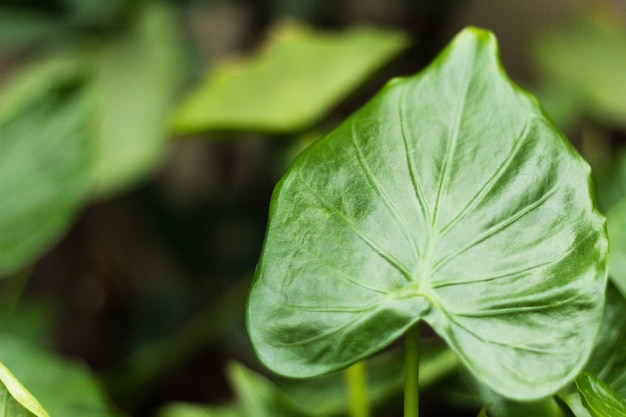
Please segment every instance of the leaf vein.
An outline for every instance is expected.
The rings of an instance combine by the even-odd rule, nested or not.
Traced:
[[[503,230],[521,218],[539,207],[558,190],[554,186],[540,198],[516,213],[512,216],[502,221],[491,227],[464,246],[438,260],[433,267],[432,274],[434,274],[453,259],[476,245],[484,241]]]
[[[443,227],[439,230],[439,234],[442,236],[448,232],[452,228],[462,219],[480,202],[481,198],[488,194],[493,188],[498,180],[505,174],[507,169],[521,149],[524,142],[524,138],[528,135],[531,117],[527,118],[521,131],[517,138],[513,147],[507,156],[496,169],[491,177],[487,180],[459,213]]]
[[[298,173],[299,178],[306,188],[319,202],[322,208],[334,214],[345,223],[348,228],[368,246],[384,259],[395,269],[409,282],[413,282],[413,275],[403,266],[401,262],[383,248],[364,232],[357,227],[345,214],[324,200],[321,196],[311,185],[306,182],[299,172]]]
[[[415,173],[415,162],[412,157],[412,154],[410,150],[406,132],[404,116],[403,110],[405,101],[406,89],[404,89],[401,94],[399,101],[399,121],[400,131],[402,138],[406,157],[406,161],[414,192],[415,197],[420,210],[427,222],[431,223],[431,215],[428,203],[424,197],[423,188],[420,182],[419,176]]]
[[[402,233],[410,244],[416,255],[421,259],[421,253],[413,236],[409,232],[411,228],[406,220],[399,212],[376,178],[366,160],[360,145],[356,140],[357,134],[356,134],[354,121],[351,122],[351,138],[357,154],[357,158],[361,169],[364,173],[368,181],[372,186],[390,211],[398,224]]]
[[[446,142],[446,146],[445,153],[438,182],[433,215],[432,220],[432,226],[436,229],[437,216],[441,202],[442,194],[448,180],[449,173],[448,173],[450,165],[455,153],[459,138],[460,127],[465,108],[470,81],[469,73],[466,70],[463,89],[461,99],[457,101],[455,109],[452,130],[450,137]]]

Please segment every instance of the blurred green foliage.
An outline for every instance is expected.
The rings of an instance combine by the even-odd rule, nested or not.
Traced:
[[[446,41],[458,2],[364,2],[298,1],[248,2],[242,1],[26,0],[0,2],[0,277],[0,359],[15,376],[0,368],[2,405],[14,416],[45,416],[44,407],[51,417],[126,415],[114,403],[135,412],[163,379],[175,380],[173,368],[219,343],[231,359],[253,362],[243,336],[236,331],[243,311],[248,278],[209,288],[217,294],[202,298],[192,288],[175,308],[197,313],[176,331],[167,333],[155,341],[148,338],[117,355],[127,358],[94,371],[85,362],[52,353],[61,317],[54,309],[68,303],[67,299],[28,300],[28,276],[39,268],[50,268],[41,258],[58,247],[85,211],[145,191],[146,183],[155,179],[181,142],[167,141],[182,134],[204,139],[235,139],[233,148],[218,143],[214,165],[236,170],[231,149],[266,149],[241,146],[240,134],[223,135],[220,130],[258,133],[287,158],[265,160],[274,176],[325,130],[344,114],[336,110],[364,89],[373,75],[402,52],[412,60]],[[607,212],[612,255],[611,277],[618,289],[609,288],[605,323],[587,371],[602,377],[621,397],[625,395],[622,375],[626,330],[622,324],[626,285],[626,159],[624,149],[626,133],[626,19],[598,2],[592,11],[585,5],[573,18],[535,33],[528,57],[535,85],[530,85],[554,120],[570,134],[592,166],[601,207]],[[186,396],[159,411],[159,417],[238,417],[250,415],[250,408],[275,415],[346,415],[347,404],[342,374],[306,381],[263,376],[240,363],[230,362],[225,371],[235,396],[218,406],[189,404]],[[452,395],[450,375],[458,368],[458,360],[450,351],[434,348],[422,362],[421,380],[424,387],[472,415],[487,402],[495,403],[480,414],[509,417],[518,414],[560,416],[553,400],[523,405],[501,398],[459,377]],[[391,414],[402,385],[400,354],[394,350],[368,363],[368,387],[373,403]],[[203,46],[190,26],[198,18],[202,29],[221,24],[242,34],[246,41],[231,46],[228,56],[195,49]],[[385,8],[400,10],[385,30],[353,16]],[[236,10],[237,19],[205,22],[189,11],[213,9]],[[578,417],[588,417],[572,385],[561,394]],[[224,250],[245,240],[229,229],[228,238],[214,245]],[[231,210],[233,205],[223,204],[202,213],[221,224],[220,210]],[[78,269],[85,260],[73,253],[68,262]],[[188,305],[199,298],[209,300],[206,309]],[[403,70],[415,72],[423,62],[413,61]],[[163,406],[163,398],[152,399],[151,410]],[[208,66],[201,65],[200,53],[208,57]],[[220,190],[232,191],[233,183],[225,183]],[[204,74],[203,81],[194,81],[193,74]],[[284,16],[301,19],[285,24]],[[30,398],[25,389],[36,397],[43,408]],[[423,16],[406,15],[419,9]],[[420,42],[411,48],[409,37]],[[234,219],[250,214],[231,213]],[[229,202],[234,192],[221,198]],[[188,215],[182,210],[171,217]],[[416,21],[428,24],[412,28]]]

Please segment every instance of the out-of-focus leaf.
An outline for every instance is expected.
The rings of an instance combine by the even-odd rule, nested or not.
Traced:
[[[589,412],[592,417],[626,417],[626,400],[618,394],[608,385],[596,377],[588,373],[583,372],[576,378],[575,382],[580,394],[582,402],[585,407]]]
[[[158,417],[244,417],[239,410],[235,406],[215,407],[198,405],[183,403],[175,403],[166,406],[159,410]]]
[[[84,417],[102,417],[123,416],[123,414],[114,409],[104,395],[98,384],[85,366],[55,356],[8,334],[2,334],[0,346],[0,361],[6,364],[20,381],[39,401],[48,412],[51,417],[79,416]]]
[[[283,23],[273,30],[270,44],[265,46],[258,55],[246,60],[232,60],[219,63],[209,74],[204,83],[187,99],[174,119],[173,127],[176,132],[183,133],[218,130],[288,132],[304,129],[316,122],[350,93],[379,67],[396,55],[407,46],[407,39],[401,33],[367,27],[355,27],[342,34],[332,34],[319,31],[292,23]]]
[[[577,417],[577,416],[573,411],[571,407],[568,403],[563,397],[559,395],[555,395],[554,398],[555,401],[559,407],[562,413],[562,417]]]
[[[539,36],[533,47],[534,60],[544,84],[567,92],[567,96],[562,98],[561,103],[575,96],[574,102],[586,114],[599,120],[626,126],[626,52],[626,29],[620,20],[605,16],[583,17],[564,26],[551,28]],[[554,113],[560,113],[559,108]]]
[[[348,402],[345,378],[340,372],[330,375],[302,380],[286,379],[278,379],[277,384],[283,392],[303,408],[317,416],[344,415],[348,412]],[[370,403],[375,407],[401,395],[404,387],[404,351],[400,349],[394,349],[376,356],[365,361],[367,380],[366,386]],[[448,348],[440,343],[432,345],[426,340],[422,343],[420,355],[420,388],[427,388],[456,369],[459,365],[459,361],[455,354]]]
[[[601,379],[621,396],[626,398],[626,299],[610,282],[607,288],[605,311],[601,329],[596,341],[592,355],[584,370],[594,375]]]
[[[609,210],[607,214],[607,228],[611,245],[610,268],[610,277],[613,282],[626,298],[626,198],[624,198]]]
[[[178,53],[180,49],[171,11],[155,3],[148,3],[144,8],[128,34],[109,45],[105,45],[99,56],[95,83],[99,104],[99,133],[97,140],[94,174],[96,193],[100,195],[108,195],[134,183],[149,173],[161,159],[165,145],[171,101],[177,85],[179,64]]]
[[[239,363],[232,362],[228,364],[227,373],[235,391],[239,407],[244,417],[273,417],[277,416],[286,417],[304,417],[310,415],[289,398],[273,384],[264,377],[248,369]]]
[[[600,332],[595,342],[593,353],[585,368],[586,372],[595,375],[611,387],[619,396],[626,397],[626,319],[626,300],[617,288],[610,282],[607,288],[605,311]],[[562,398],[574,412],[577,417],[590,417],[588,413],[581,402],[581,398],[573,385],[570,390],[563,393]]]
[[[0,6],[0,37],[0,46],[4,50],[23,47],[33,42],[39,41],[43,39],[48,39],[56,34],[55,29],[55,22],[51,17],[41,13],[32,12],[13,7]]]
[[[18,417],[50,417],[40,404],[30,392],[26,390],[20,382],[2,362],[0,362],[0,408],[3,416]]]
[[[68,73],[55,70],[40,72],[43,81],[38,81],[38,75],[14,89],[5,90],[0,109],[0,275],[10,273],[30,263],[53,243],[67,228],[90,190],[93,149],[90,140],[93,134],[92,125],[93,107],[81,80]]]
[[[304,151],[277,185],[272,198],[267,235],[250,294],[247,310],[247,325],[253,347],[264,365],[286,376],[308,377],[340,370],[386,347],[419,321],[424,319],[449,345],[468,368],[494,391],[517,400],[535,400],[552,394],[575,377],[589,357],[602,318],[606,280],[608,248],[603,216],[598,212],[591,190],[589,166],[544,114],[536,100],[510,82],[499,64],[495,37],[487,31],[471,28],[461,32],[428,68],[416,76],[393,80],[373,99],[332,132]]]
[[[598,203],[602,212],[607,213],[626,196],[626,149],[619,149],[612,152],[610,159],[607,163],[601,166],[597,166],[594,172],[595,176],[594,181],[595,186],[598,197]]]
[[[483,402],[487,402],[492,405],[489,410],[489,414],[493,417],[561,417],[560,408],[552,396],[532,401],[516,401],[508,399],[496,393],[474,378],[472,378],[473,386],[476,391],[476,398],[478,398]]]
[[[487,403],[479,412],[479,413],[477,417],[488,417],[487,411],[491,406],[492,405],[491,403]]]

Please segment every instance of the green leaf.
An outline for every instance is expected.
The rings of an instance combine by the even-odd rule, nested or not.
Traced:
[[[574,380],[579,391],[582,402],[585,407],[593,417],[621,417],[626,416],[626,400],[621,397],[604,382],[589,373],[583,372]]]
[[[12,369],[16,376],[40,402],[52,417],[80,416],[85,417],[123,416],[121,412],[116,411],[104,394],[96,379],[83,364],[58,357],[35,346],[3,332],[1,336],[0,351],[0,360]]]
[[[250,294],[247,312],[247,325],[253,347],[262,362],[279,374],[302,377],[318,375],[342,369],[386,347],[419,321],[424,319],[451,347],[470,371],[495,391],[511,399],[530,400],[548,396],[573,379],[588,358],[601,322],[606,281],[607,243],[603,217],[597,212],[590,190],[589,167],[543,113],[536,101],[509,81],[498,62],[496,41],[491,33],[473,28],[463,31],[422,74],[390,82],[383,91],[329,135],[312,145],[298,158],[277,186],[272,199],[267,235]]]
[[[244,60],[230,60],[219,63],[208,75],[207,79],[184,103],[173,122],[173,129],[180,133],[219,130],[289,132],[307,128],[318,120],[343,99],[376,70],[407,46],[407,39],[401,33],[367,27],[355,27],[340,35],[331,34],[290,23],[277,26],[272,33],[270,44],[265,46],[257,56]]]
[[[90,117],[93,112],[93,104],[85,92],[82,81],[71,65],[59,62],[34,69],[12,87],[3,90],[0,112],[0,275],[11,273],[31,262],[44,251],[67,229],[90,190],[92,162],[91,131]]]
[[[179,79],[178,66],[180,48],[171,12],[158,4],[150,3],[142,11],[128,34],[103,47],[99,55],[94,82],[99,104],[99,124],[94,172],[97,194],[105,196],[131,185],[148,175],[162,159],[167,139],[167,125],[172,99]]]
[[[3,363],[0,362],[0,379],[1,383],[0,390],[0,408],[4,416],[19,417],[50,417],[47,413],[33,396],[24,387]]]

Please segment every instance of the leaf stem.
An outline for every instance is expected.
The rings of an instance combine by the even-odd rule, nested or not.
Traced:
[[[405,381],[404,404],[404,417],[419,417],[419,348],[420,328],[418,323],[407,332],[405,340]]]
[[[360,361],[349,367],[345,372],[349,395],[350,417],[370,417],[370,407],[366,384],[366,376],[365,365],[363,361]]]

